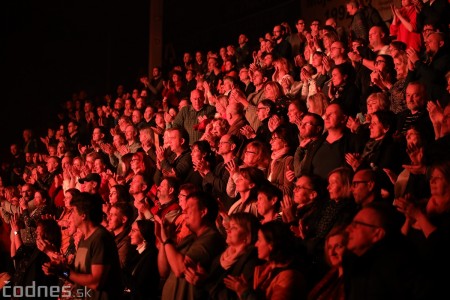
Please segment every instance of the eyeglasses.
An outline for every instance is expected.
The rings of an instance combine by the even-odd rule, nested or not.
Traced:
[[[294,187],[294,191],[298,191],[302,189],[309,190],[313,191],[312,190],[314,189],[303,186],[299,185],[295,185]]]
[[[355,226],[353,227],[360,226],[365,226],[367,227],[377,229],[375,228],[380,228],[380,226],[372,224],[366,223],[361,221],[353,220],[350,224],[350,226]]]
[[[301,127],[306,126],[316,126],[314,123],[310,122],[300,122],[300,125]]]
[[[376,60],[374,64],[377,65],[381,63],[386,63],[386,61],[382,60]]]
[[[353,186],[351,187],[355,187],[359,184],[368,183],[368,181],[353,181],[351,185]]]

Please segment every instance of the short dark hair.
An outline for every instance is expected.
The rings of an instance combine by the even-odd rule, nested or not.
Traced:
[[[283,198],[283,192],[278,188],[272,184],[265,184],[261,186],[260,186],[257,191],[258,194],[261,193],[265,195],[269,200],[276,196],[277,200],[275,203],[274,208],[274,209],[277,213],[278,212],[281,206],[281,202]]]
[[[199,210],[200,209],[207,209],[207,212],[205,216],[205,221],[210,225],[214,225],[219,211],[218,204],[214,198],[208,193],[202,191],[198,191],[188,195],[186,201],[194,197],[197,201]]]
[[[276,221],[272,221],[261,225],[260,229],[265,239],[272,247],[269,256],[269,261],[277,263],[286,263],[290,261],[295,255],[297,248],[292,245],[296,245],[294,233],[290,229],[289,224],[281,222]]]
[[[61,246],[62,240],[62,236],[61,229],[58,224],[57,221],[51,218],[47,218],[49,219],[38,219],[36,223],[37,226],[41,226],[43,230],[43,238],[51,243],[55,248],[59,250]]]
[[[96,225],[100,225],[103,219],[102,216],[103,213],[102,208],[103,200],[99,194],[92,194],[85,192],[81,192],[72,199],[71,204],[76,209],[79,214],[85,214],[87,219]]]
[[[127,220],[125,226],[130,226],[133,220],[134,212],[133,208],[130,203],[124,202],[118,202],[111,206],[113,207],[120,211],[123,216],[127,217]]]

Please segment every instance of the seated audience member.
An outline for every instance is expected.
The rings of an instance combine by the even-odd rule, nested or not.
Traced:
[[[288,171],[294,171],[293,160],[293,155],[299,141],[292,134],[288,127],[280,126],[272,134],[271,141],[270,141],[272,153],[271,158],[271,162],[268,173],[268,180],[277,187],[285,194],[292,194],[293,186],[292,178],[288,178]]]
[[[448,218],[450,211],[449,207],[450,199],[450,163],[448,161],[435,164],[431,168],[431,174],[429,182],[431,193],[431,197],[424,202],[412,195],[396,199],[394,204],[399,210],[405,214],[406,219],[402,229],[403,234],[414,241],[419,242],[419,249],[422,250],[421,257],[429,267],[429,274],[433,281],[436,293],[442,295],[445,293],[445,285],[449,277],[445,270],[449,267],[450,263],[447,255],[450,245]],[[420,232],[420,240],[414,232],[415,230]]]
[[[188,268],[186,276],[187,281],[193,284],[203,279],[209,273],[209,277],[205,284],[205,288],[207,289],[211,299],[239,299],[239,295],[231,288],[226,285],[227,278],[231,276],[244,278],[246,282],[253,282],[254,268],[260,263],[255,246],[257,238],[257,234],[260,224],[257,218],[253,214],[240,212],[242,213],[235,213],[230,216],[230,225],[227,231],[226,239],[227,247],[224,252],[220,254],[213,260],[210,270],[199,273],[192,267]]]
[[[19,233],[18,218],[14,217],[11,220],[11,229],[14,233],[11,246],[11,255],[15,263],[15,271],[11,276],[9,281],[3,288],[3,294],[5,298],[9,289],[11,299],[16,299],[15,292],[17,288],[21,287],[24,294],[26,287],[32,286],[39,287],[45,287],[49,292],[51,287],[58,286],[58,276],[46,274],[42,267],[43,263],[48,263],[50,259],[45,252],[54,251],[58,252],[61,245],[61,231],[56,221],[50,218],[37,220],[36,225],[36,238],[34,244],[24,245]],[[48,298],[49,299],[56,299],[56,297]]]
[[[354,217],[347,229],[348,234],[347,253],[344,257],[343,264],[345,293],[347,299],[368,299],[378,295],[376,298],[383,299],[387,298],[396,299],[423,299],[433,294],[429,287],[429,276],[424,271],[422,262],[417,257],[413,248],[402,238],[400,230],[402,219],[390,203],[372,203],[361,209]]]
[[[258,258],[265,261],[264,265],[257,266],[254,271],[254,279],[253,284],[250,282],[245,282],[243,278],[229,276],[225,280],[225,284],[228,288],[232,289],[238,294],[240,299],[255,299],[259,295],[266,299],[306,299],[306,279],[301,269],[298,265],[296,259],[297,250],[295,246],[295,238],[287,225],[281,222],[269,222],[260,226],[258,233],[258,239],[256,243],[256,247],[258,251]]]
[[[327,236],[325,242],[324,254],[327,262],[331,268],[324,277],[317,282],[308,294],[308,300],[327,299],[345,299],[343,269],[342,263],[346,245],[347,243],[348,235],[345,230],[345,227],[334,227]]]
[[[246,167],[240,169],[236,178],[235,185],[236,183],[235,194],[236,200],[228,210],[228,216],[234,213],[239,212],[248,212],[254,215],[259,217],[257,206],[257,192],[260,187],[264,184],[268,183],[264,173],[259,169],[255,167]],[[225,212],[221,212],[221,216],[222,214]],[[225,214],[225,220],[227,217]]]
[[[20,207],[22,210],[20,217],[21,222],[23,222],[24,228],[21,228],[20,233],[22,240],[25,245],[35,244],[36,238],[36,230],[37,222],[42,216],[47,214],[54,215],[54,208],[49,197],[47,192],[43,190],[36,190],[34,196],[34,202],[36,207],[33,211],[29,211],[28,205],[23,201],[20,203]]]
[[[260,221],[262,225],[263,224],[273,221],[281,221],[280,209],[283,196],[282,191],[271,184],[261,186],[258,190],[257,203],[257,207],[258,213],[261,217]]]
[[[129,295],[129,299],[134,300],[155,299],[159,299],[159,286],[160,278],[157,266],[157,250],[155,245],[156,239],[154,233],[154,222],[147,220],[136,220],[132,225],[129,234],[131,246],[136,247],[137,253],[125,267],[124,271],[125,289],[125,296]]]

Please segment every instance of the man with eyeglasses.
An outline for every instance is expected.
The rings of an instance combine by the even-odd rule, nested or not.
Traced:
[[[273,39],[275,42],[273,52],[277,58],[283,57],[291,61],[292,57],[292,48],[290,44],[286,39],[286,30],[284,26],[280,24],[274,26],[273,33]]]
[[[403,219],[402,215],[398,212],[388,203],[372,203],[364,207],[354,216],[353,220],[347,228],[348,235],[347,252],[343,258],[345,294],[347,300],[374,299],[435,299],[429,286],[430,275],[425,272],[422,263],[411,246],[402,235],[400,230]]]
[[[35,211],[33,210],[37,207],[36,206],[34,202],[34,194],[35,190],[33,186],[33,185],[26,183],[21,188],[21,192],[20,190],[21,196],[21,197],[19,201],[24,201],[28,206],[28,211]]]
[[[369,204],[369,203],[376,202],[381,200],[381,191],[378,183],[376,179],[376,175],[374,171],[370,169],[361,169],[354,174],[352,182],[352,193],[355,201],[358,206],[363,207]]]
[[[294,168],[295,176],[299,177],[301,173],[301,163],[303,159],[306,154],[306,150],[309,144],[316,142],[321,136],[323,132],[324,127],[324,123],[323,119],[320,115],[313,113],[306,113],[303,117],[299,127],[300,142],[299,146],[296,151],[294,157]]]
[[[292,54],[294,58],[298,55],[303,55],[305,44],[307,40],[304,34],[305,28],[305,23],[303,19],[298,19],[295,24],[295,27],[297,31],[296,33],[292,33],[287,37],[287,41],[290,43],[292,50]]]
[[[202,162],[194,166],[203,178],[203,190],[208,192],[216,199],[220,199],[226,210],[230,208],[234,201],[234,199],[228,196],[226,192],[226,188],[230,174],[226,167],[229,162],[233,161],[236,166],[240,165],[240,159],[235,155],[240,147],[240,140],[234,135],[226,134],[220,138],[217,154],[224,159],[213,168],[206,163]]]
[[[353,152],[361,153],[361,145],[358,145],[356,136],[349,131],[346,127],[347,117],[342,106],[337,103],[331,103],[326,109],[324,121],[325,133],[313,143],[309,143],[306,149],[306,154],[301,163],[301,169],[300,173],[303,175],[317,175],[327,181],[329,172],[339,167],[346,165],[345,158],[345,153]]]

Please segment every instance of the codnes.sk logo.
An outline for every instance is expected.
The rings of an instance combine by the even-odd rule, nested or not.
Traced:
[[[34,280],[31,285],[25,286],[9,286],[9,281],[5,281],[5,284],[1,291],[2,296],[6,298],[12,298],[10,297],[19,298],[39,298],[43,297],[78,298],[87,298],[92,297],[93,291],[86,287],[75,289],[71,286],[37,286]]]

